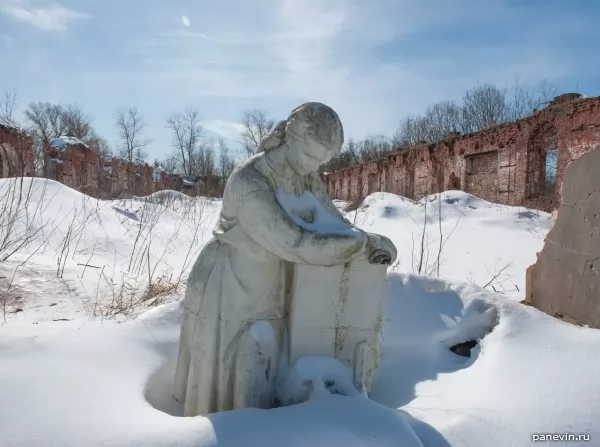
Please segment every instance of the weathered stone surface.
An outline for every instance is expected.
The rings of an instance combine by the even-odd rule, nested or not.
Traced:
[[[444,140],[434,144],[417,146],[408,151],[392,154],[383,159],[322,175],[328,194],[335,199],[352,201],[362,198],[374,192],[385,191],[416,199],[437,192],[452,189],[459,189],[493,202],[514,205],[520,205],[551,211],[560,203],[560,190],[565,169],[569,162],[594,149],[600,142],[600,97],[584,98],[575,94],[560,95],[545,108],[522,120],[497,126],[488,130],[468,135],[449,134]],[[546,159],[548,151],[557,149],[556,185],[546,182]]]
[[[298,358],[306,356],[330,356],[354,369],[354,384],[359,391],[370,392],[372,375],[379,361],[379,344],[383,322],[381,303],[384,282],[387,272],[387,266],[370,264],[366,259],[357,258],[344,265],[321,267],[297,264],[294,269],[292,291],[292,305],[289,324],[290,350],[290,363],[295,362]]]
[[[184,405],[184,413],[189,416],[248,407],[268,408],[274,406],[280,366],[286,367],[291,355],[315,356],[329,354],[355,363],[356,376],[362,377],[362,383],[373,368],[368,365],[370,351],[358,356],[360,346],[373,345],[378,331],[374,323],[378,316],[381,296],[376,289],[386,270],[382,265],[394,262],[397,251],[389,239],[364,232],[345,219],[327,195],[317,172],[318,165],[340,151],[343,140],[343,128],[336,113],[324,104],[308,103],[294,109],[287,120],[281,121],[261,143],[260,152],[237,167],[227,182],[219,221],[213,232],[214,237],[201,252],[189,276],[184,303],[184,313],[173,396]],[[376,265],[378,275],[370,283],[373,295],[368,298],[353,281],[366,279],[358,271],[347,288],[342,287],[344,265],[364,266],[352,262],[359,259]],[[292,352],[285,340],[286,328],[292,339]],[[294,303],[308,298],[308,303]],[[317,291],[314,285],[326,286]],[[340,325],[333,320],[337,315]]]
[[[543,250],[539,253],[537,263],[528,269],[527,300],[534,306],[551,315],[600,329],[600,148],[584,155],[569,165],[564,176],[562,187],[562,201],[553,227],[547,236]]]

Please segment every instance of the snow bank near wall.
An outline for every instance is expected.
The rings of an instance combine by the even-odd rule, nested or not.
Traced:
[[[440,250],[440,232],[442,235],[442,244],[439,273],[441,277],[460,282],[470,282],[483,287],[498,275],[487,288],[493,288],[516,300],[523,300],[525,291],[525,269],[536,261],[535,255],[543,246],[543,240],[550,227],[551,214],[539,211],[490,203],[460,191],[449,191],[427,197],[417,202],[388,193],[376,193],[367,197],[359,209],[348,214],[348,219],[368,231],[384,234],[394,242],[398,250],[398,260],[393,270],[399,272],[418,273],[418,264],[422,264],[421,275],[436,275],[437,254]],[[425,237],[421,238],[424,229]],[[421,259],[421,244],[423,255]]]

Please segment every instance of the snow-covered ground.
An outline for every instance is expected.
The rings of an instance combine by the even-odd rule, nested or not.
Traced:
[[[400,261],[389,270],[384,303],[385,321],[380,366],[374,380],[371,399],[322,394],[306,403],[269,410],[250,409],[184,419],[179,406],[170,395],[182,311],[180,303],[186,272],[207,240],[221,204],[216,200],[190,199],[171,192],[120,201],[96,201],[53,181],[37,180],[14,189],[9,180],[0,180],[0,213],[15,215],[8,227],[0,225],[0,259],[15,251],[0,267],[1,324],[0,329],[0,445],[15,446],[300,446],[531,446],[534,434],[590,434],[591,442],[569,441],[552,445],[594,445],[600,437],[600,331],[570,325],[517,302],[523,298],[525,268],[534,262],[550,224],[549,214],[491,204],[460,192],[448,192],[416,203],[390,194],[373,194],[358,211],[347,215],[362,228],[389,236],[398,247]],[[16,191],[29,210],[27,215],[2,206],[6,191]],[[448,347],[472,339],[481,340],[469,359],[452,353]],[[19,246],[27,234],[33,235],[25,246]],[[440,235],[442,248],[437,276]],[[411,275],[419,270],[430,277]]]

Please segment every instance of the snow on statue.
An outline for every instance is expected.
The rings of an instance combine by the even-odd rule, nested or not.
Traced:
[[[174,397],[184,404],[184,413],[189,416],[249,407],[268,408],[274,406],[279,371],[290,359],[290,345],[283,340],[289,338],[305,351],[320,339],[314,339],[303,347],[301,339],[312,322],[301,320],[312,315],[305,309],[297,314],[298,336],[294,337],[290,322],[296,290],[302,295],[307,294],[293,278],[295,268],[343,268],[358,259],[384,270],[396,258],[396,249],[388,238],[361,231],[345,220],[327,195],[317,172],[319,165],[339,152],[343,143],[343,129],[337,113],[321,103],[306,103],[294,109],[287,120],[279,122],[261,144],[257,154],[237,167],[227,181],[220,218],[213,232],[214,237],[201,252],[189,276],[184,303],[184,312],[175,380]],[[337,290],[334,296],[308,297],[318,303],[346,302]],[[379,296],[363,296],[373,309],[379,309]],[[336,330],[329,335],[324,332],[324,344],[346,332]],[[332,306],[312,307],[314,314],[327,314]],[[336,345],[344,345],[344,340],[336,340]],[[338,278],[330,284],[339,284]],[[308,270],[302,273],[306,279]]]

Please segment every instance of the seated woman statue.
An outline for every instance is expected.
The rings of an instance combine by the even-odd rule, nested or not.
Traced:
[[[344,219],[327,194],[317,171],[319,166],[340,151],[343,143],[343,130],[338,114],[328,106],[318,103],[306,103],[294,109],[287,120],[279,122],[261,144],[257,154],[235,168],[226,185],[219,221],[213,231],[214,237],[201,252],[189,276],[184,302],[184,312],[175,380],[174,397],[184,405],[184,415],[189,416],[249,407],[268,408],[274,406],[274,395],[287,318],[286,291],[287,266],[293,263],[327,266],[344,264],[359,255],[366,256],[372,263],[389,264],[396,258],[396,251],[389,239],[357,229]],[[283,198],[308,196],[313,202],[313,212],[306,216],[291,216]],[[314,215],[324,212],[347,227],[346,231],[320,231]]]

